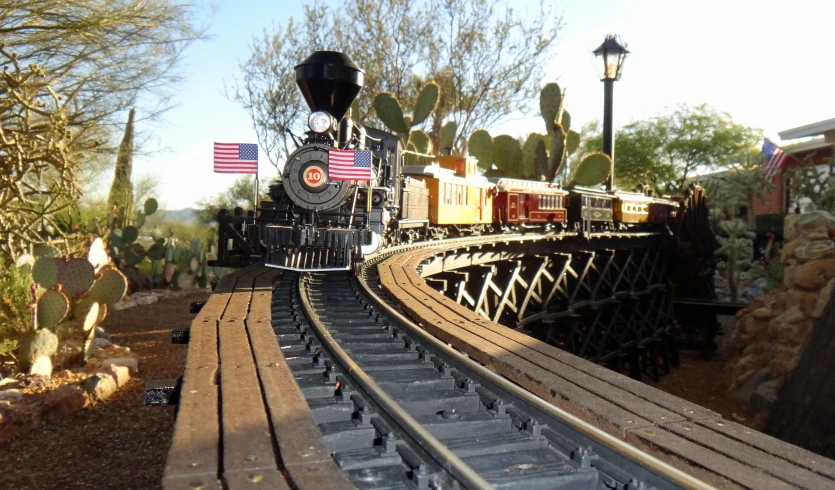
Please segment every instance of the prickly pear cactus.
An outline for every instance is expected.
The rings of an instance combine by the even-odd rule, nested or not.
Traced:
[[[57,352],[58,342],[57,336],[49,330],[45,329],[39,329],[26,337],[21,346],[20,351],[20,358],[27,364],[31,364],[39,355],[52,356]]]
[[[111,267],[107,267],[101,271],[93,286],[90,290],[87,296],[94,301],[108,305],[118,302],[127,293],[127,279],[121,272]]]
[[[400,104],[394,96],[387,92],[378,93],[375,97],[373,105],[379,119],[391,130],[397,133],[405,139],[405,143],[408,147],[411,136],[409,128],[422,124],[436,108],[439,100],[440,90],[438,85],[434,82],[429,82],[422,87],[415,102],[414,113],[410,116],[404,114]],[[416,149],[420,146],[416,144]]]
[[[543,87],[540,92],[540,111],[545,123],[547,132],[551,133],[553,123],[558,120],[562,108],[563,98],[563,93],[558,84],[552,82]]]
[[[60,269],[58,276],[58,283],[63,286],[63,290],[68,296],[72,297],[79,296],[85,293],[92,287],[95,280],[95,271],[93,266],[87,259],[73,258],[66,261]]]
[[[608,155],[599,152],[595,152],[586,156],[578,165],[573,178],[575,183],[582,186],[595,186],[604,182],[608,177],[611,172],[612,162]]]
[[[522,160],[522,150],[518,141],[510,135],[500,135],[493,139],[493,161],[499,170],[509,177],[519,178],[523,177]]]
[[[444,149],[450,149],[453,147],[456,135],[457,129],[457,123],[454,121],[449,121],[442,127],[441,132],[441,144]]]
[[[403,112],[397,99],[391,94],[387,92],[378,93],[374,100],[374,108],[379,119],[390,129],[400,134],[408,134],[408,127],[404,119]]]
[[[423,131],[418,129],[419,130],[412,130],[410,134],[409,142],[414,145],[418,153],[427,154],[431,153],[432,150],[431,143],[429,136]]]
[[[479,129],[471,134],[468,141],[468,150],[469,154],[478,160],[478,166],[486,170],[492,169],[492,161],[494,152],[493,145],[493,140],[489,133],[483,129]]]
[[[436,108],[439,100],[440,90],[439,86],[434,82],[429,82],[423,86],[417,98],[414,109],[411,126],[415,126],[423,123]]]
[[[35,263],[32,269],[32,275],[33,281],[45,289],[50,289],[57,284],[59,271],[63,263],[63,259],[50,257],[40,257]]]
[[[37,305],[37,318],[39,328],[52,328],[63,320],[68,314],[70,307],[70,301],[61,291],[50,289],[43,294],[38,300]]]

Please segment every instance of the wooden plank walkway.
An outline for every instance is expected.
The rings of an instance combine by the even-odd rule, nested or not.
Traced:
[[[551,346],[536,339],[489,321],[429,287],[416,270],[423,262],[455,247],[430,249],[396,255],[377,265],[382,288],[413,320],[433,335],[544,399],[652,453],[677,467],[717,486],[730,488],[773,489],[789,488],[822,489],[835,488],[835,462],[721,418],[717,413],[666,393]]]
[[[287,489],[354,488],[333,461],[305,401],[282,354],[271,324],[272,287],[281,275],[277,270],[255,265],[239,270],[223,277],[208,301],[192,323],[185,371],[173,441],[168,457],[163,482],[165,490],[226,488],[230,489],[249,488]]]

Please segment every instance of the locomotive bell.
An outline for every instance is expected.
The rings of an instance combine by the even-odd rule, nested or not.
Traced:
[[[333,51],[316,51],[300,64],[295,66],[296,82],[308,105],[312,111],[326,111],[338,121],[344,116],[364,84],[364,72],[345,54]]]

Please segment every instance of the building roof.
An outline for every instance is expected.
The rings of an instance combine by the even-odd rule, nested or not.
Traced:
[[[825,141],[825,137],[820,137],[783,147],[786,153],[793,154],[801,153],[820,149],[830,147],[831,143]]]
[[[831,131],[835,131],[835,118],[817,122],[791,129],[779,132],[778,134],[781,140],[787,140],[815,136],[819,136]]]

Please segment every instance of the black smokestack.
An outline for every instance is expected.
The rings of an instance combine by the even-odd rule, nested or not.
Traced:
[[[349,57],[345,54],[333,51],[316,51],[304,61],[295,67],[296,81],[307,103],[312,111],[326,111],[339,121],[346,113],[363,85],[364,79],[363,71],[357,67]]]

